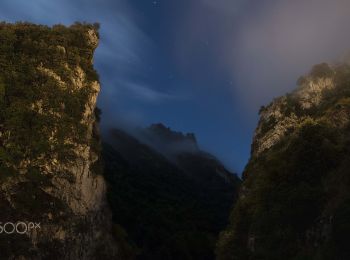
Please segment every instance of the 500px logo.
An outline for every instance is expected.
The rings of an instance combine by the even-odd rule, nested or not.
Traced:
[[[34,230],[40,229],[40,223],[32,222],[28,222],[19,221],[15,222],[5,222],[7,223],[0,222],[0,234],[25,234],[30,232]]]

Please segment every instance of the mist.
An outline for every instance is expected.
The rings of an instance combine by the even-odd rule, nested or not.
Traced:
[[[238,38],[231,40],[236,43],[232,55],[232,69],[236,75],[238,92],[250,103],[265,102],[273,96],[280,95],[294,88],[297,78],[308,71],[312,65],[326,61],[332,63],[341,59],[350,48],[350,35],[347,28],[350,23],[350,2],[342,0],[316,0],[298,1],[278,1],[270,6],[265,7],[253,17],[246,18],[238,32]]]
[[[190,36],[180,45],[187,47],[175,49],[178,57],[187,57],[198,45],[198,39],[209,39],[209,44],[214,45],[215,61],[222,72],[221,76],[233,81],[232,88],[233,95],[239,96],[242,107],[256,113],[258,106],[265,104],[273,98],[293,89],[298,77],[308,72],[312,65],[323,62],[336,62],[342,60],[350,48],[350,35],[347,30],[350,23],[350,2],[345,0],[334,0],[258,1],[217,1],[203,0],[191,6],[184,23],[189,26],[183,26],[182,34]],[[194,65],[191,60],[185,59],[178,61],[186,67],[190,67]]]
[[[274,98],[294,89],[298,78],[309,71],[314,64],[324,62],[338,62],[347,56],[350,45],[350,35],[347,28],[350,23],[350,2],[346,0],[206,0],[148,1],[105,0],[97,1],[79,0],[73,2],[68,0],[56,1],[34,0],[30,2],[22,0],[3,0],[0,5],[0,19],[11,22],[26,21],[50,25],[60,23],[68,25],[76,21],[101,22],[100,44],[95,53],[94,65],[100,76],[101,88],[98,105],[103,110],[101,126],[103,132],[114,127],[130,130],[136,126],[144,127],[156,122],[161,122],[179,131],[196,133],[200,147],[218,156],[226,164],[239,171],[243,169],[249,157],[251,140],[258,118],[259,107],[268,103]]]

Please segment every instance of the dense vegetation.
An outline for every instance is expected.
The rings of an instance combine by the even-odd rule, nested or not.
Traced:
[[[104,159],[106,164],[105,173],[109,187],[108,198],[113,211],[113,218],[119,237],[128,234],[129,244],[134,244],[130,251],[136,252],[137,259],[198,259],[202,260],[209,259],[214,259],[214,249],[218,233],[227,225],[228,214],[239,183],[238,178],[223,169],[222,165],[212,158],[207,157],[199,153],[193,154],[181,153],[178,164],[170,160],[134,138],[118,130],[114,130],[111,145],[105,144],[103,148]],[[216,170],[225,171],[229,176],[227,180],[217,174]]]
[[[14,24],[0,23],[0,183],[0,208],[1,222],[12,221],[34,221],[41,222],[43,228],[48,222],[50,226],[58,225],[62,228],[81,222],[78,216],[73,215],[68,205],[63,201],[46,192],[46,188],[54,186],[50,181],[53,173],[71,182],[75,180],[71,172],[50,172],[44,167],[54,163],[65,163],[76,156],[72,151],[72,145],[87,144],[87,124],[82,122],[85,106],[90,95],[94,90],[90,88],[89,83],[98,79],[97,74],[93,68],[91,60],[95,47],[90,44],[87,38],[87,31],[94,30],[97,34],[98,25],[81,24],[77,23],[69,27],[58,25],[51,27],[26,23],[18,23]],[[24,235],[7,235],[2,233],[0,237],[0,259],[24,258],[29,259],[63,259],[64,249],[68,252],[75,243],[64,244],[64,242],[43,231],[40,235],[38,242],[34,246],[31,238]],[[73,81],[77,66],[87,75],[81,88],[77,88]],[[52,236],[45,241],[44,235]]]
[[[67,160],[73,155],[69,153],[71,145],[64,141],[69,133],[75,143],[86,143],[86,127],[81,121],[87,99],[92,90],[87,87],[76,89],[71,79],[75,67],[79,66],[86,72],[87,82],[97,80],[97,75],[90,63],[95,48],[88,44],[86,33],[89,29],[97,30],[98,25],[90,25],[77,23],[69,27],[58,25],[52,27],[23,23],[9,24],[0,22],[0,164],[1,178],[15,174],[14,166],[19,166],[30,163],[35,168],[36,160],[51,155],[57,155],[60,160]],[[54,72],[60,80],[45,72],[45,70]],[[65,82],[66,86],[60,85],[60,81]]]
[[[309,76],[314,78],[332,77],[335,84],[335,89],[325,91],[323,101],[318,106],[302,110],[292,94],[288,96],[288,107],[285,111],[285,117],[294,112],[299,118],[304,116],[305,120],[275,145],[258,156],[253,156],[245,169],[243,186],[240,197],[231,215],[231,222],[226,231],[222,233],[217,248],[218,259],[265,259],[269,260],[278,259],[337,259],[341,260],[350,259],[349,237],[350,229],[350,126],[350,67],[346,65],[340,65],[331,70],[328,65],[322,64],[313,69]],[[298,84],[303,84],[305,78],[300,80]]]
[[[97,33],[98,25],[83,24],[77,23],[69,27],[57,25],[51,27],[24,23],[9,24],[0,22],[0,203],[1,221],[24,220],[34,220],[55,228],[55,225],[64,231],[53,234],[44,231],[36,244],[25,236],[0,236],[0,258],[13,258],[19,255],[35,259],[63,259],[67,252],[83,249],[79,243],[89,238],[92,224],[86,217],[73,214],[68,203],[46,191],[56,188],[54,181],[60,178],[68,186],[74,187],[76,179],[72,172],[68,169],[71,163],[79,165],[77,147],[91,147],[97,155],[101,149],[96,128],[89,137],[88,130],[95,119],[99,120],[100,112],[97,108],[89,123],[84,121],[86,106],[94,90],[91,85],[98,77],[92,65],[92,56],[96,45],[90,42],[89,31],[92,30]],[[226,226],[228,215],[239,181],[235,176],[230,174],[218,161],[203,154],[182,154],[177,165],[145,145],[126,135],[120,134],[119,138],[130,151],[116,149],[112,146],[104,145],[105,175],[109,185],[108,198],[113,211],[114,226],[113,230],[121,259],[129,259],[135,255],[140,259],[213,259],[215,245],[218,233]],[[101,171],[100,159],[93,166],[92,172]],[[105,250],[96,251],[96,259],[104,259]],[[63,233],[67,236],[66,240],[56,238],[57,233]],[[219,177],[217,169],[230,176],[225,178]],[[100,241],[94,241],[94,246],[104,242],[103,237]],[[84,73],[84,80],[79,79],[79,73]]]

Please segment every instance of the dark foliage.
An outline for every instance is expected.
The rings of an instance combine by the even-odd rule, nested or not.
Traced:
[[[79,65],[87,74],[87,83],[98,79],[97,74],[91,65],[91,59],[94,49],[85,39],[87,30],[92,29],[96,30],[99,25],[93,25],[76,23],[70,27],[58,25],[50,27],[25,23],[18,23],[14,24],[0,23],[0,158],[1,178],[14,174],[11,165],[17,165],[24,160],[32,161],[44,154],[57,154],[60,160],[68,160],[73,156],[70,152],[71,145],[64,141],[68,135],[73,138],[72,142],[81,143],[86,142],[86,126],[81,121],[86,102],[89,95],[93,90],[87,87],[79,89],[73,87],[70,70]],[[43,71],[51,71],[67,84],[66,88],[60,85],[58,80]],[[50,136],[55,133],[51,141]]]
[[[29,221],[48,222],[48,213],[55,216],[55,225],[63,226],[71,221],[72,213],[69,206],[62,201],[45,191],[51,184],[52,173],[43,174],[43,165],[54,158],[61,162],[66,162],[75,156],[72,151],[72,145],[65,141],[71,137],[71,143],[86,144],[88,139],[86,125],[82,121],[85,105],[89,96],[93,91],[87,83],[99,79],[92,65],[91,60],[95,46],[91,46],[87,38],[87,30],[97,30],[98,25],[81,24],[77,23],[68,28],[59,24],[52,27],[23,23],[9,24],[0,22],[0,180],[2,187],[0,194],[0,212],[2,222],[11,221]],[[39,243],[34,246],[31,240],[25,235],[7,235],[3,233],[0,237],[0,259],[22,258],[31,259],[62,259],[62,241],[53,239],[44,243],[39,239]],[[79,66],[86,72],[86,81],[84,86],[79,89],[75,87],[72,79],[73,69]],[[68,181],[72,182],[76,179],[67,172],[54,172],[60,175]]]
[[[106,168],[105,169],[106,178],[109,184],[108,198],[112,207],[114,222],[122,226],[128,234],[129,243],[134,245],[134,251],[138,253],[137,259],[202,259],[214,259],[214,249],[218,233],[227,223],[227,218],[239,181],[233,174],[227,182],[216,174],[215,169],[222,167],[219,163],[201,155],[187,154],[181,154],[181,167],[142,143],[120,131],[114,131],[114,147],[105,144],[103,151]]]
[[[336,87],[324,94],[324,99],[317,109],[301,111],[295,99],[291,96],[287,96],[288,110],[284,111],[286,117],[291,111],[299,116],[309,116],[310,118],[286,136],[275,146],[256,157],[252,157],[245,170],[243,186],[240,197],[231,215],[231,224],[221,235],[217,248],[218,259],[310,259],[325,260],[338,259],[342,260],[350,259],[349,243],[350,211],[349,203],[350,193],[350,173],[349,169],[350,155],[350,124],[346,123],[350,116],[350,71],[348,66],[339,66],[333,71],[325,63],[313,68],[312,77],[327,77],[331,75],[335,76]],[[345,125],[340,126],[340,120],[344,121]],[[345,115],[345,119],[338,116]]]

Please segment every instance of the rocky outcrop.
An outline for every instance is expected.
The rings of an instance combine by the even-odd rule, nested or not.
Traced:
[[[36,223],[37,226],[23,233],[0,234],[0,249],[2,259],[118,259],[118,246],[112,236],[111,217],[106,201],[106,185],[103,176],[98,173],[101,169],[100,162],[100,141],[96,130],[98,126],[94,112],[100,87],[92,62],[93,52],[98,44],[98,33],[92,25],[76,24],[70,27],[59,26],[49,27],[26,24],[2,24],[0,30],[2,42],[8,41],[8,48],[5,54],[1,48],[1,64],[15,64],[11,69],[19,79],[27,82],[26,89],[18,96],[10,96],[20,90],[20,85],[15,82],[11,73],[3,66],[0,71],[0,77],[6,90],[7,97],[2,106],[6,117],[1,117],[0,140],[1,145],[0,166],[3,174],[0,187],[1,223]],[[11,55],[19,58],[11,61]]]
[[[330,66],[326,64],[315,65],[309,74],[299,79],[297,89],[291,93],[276,99],[266,107],[260,109],[260,120],[254,135],[251,157],[243,173],[243,183],[240,190],[239,197],[231,214],[231,223],[221,235],[217,247],[217,255],[220,260],[235,259],[348,259],[350,255],[348,245],[344,242],[349,232],[350,206],[350,178],[349,171],[350,153],[348,148],[350,140],[349,132],[350,126],[350,66],[345,64]]]
[[[321,64],[316,66],[310,74],[299,79],[298,83],[299,85],[297,89],[288,95],[275,99],[270,105],[261,109],[260,114],[260,121],[254,134],[252,152],[254,155],[258,155],[276,144],[286,135],[294,131],[305,120],[310,119],[310,115],[306,112],[317,108],[324,99],[328,91],[330,91],[335,88],[334,78],[335,72],[327,65]],[[328,72],[318,75],[314,72],[321,69]]]

